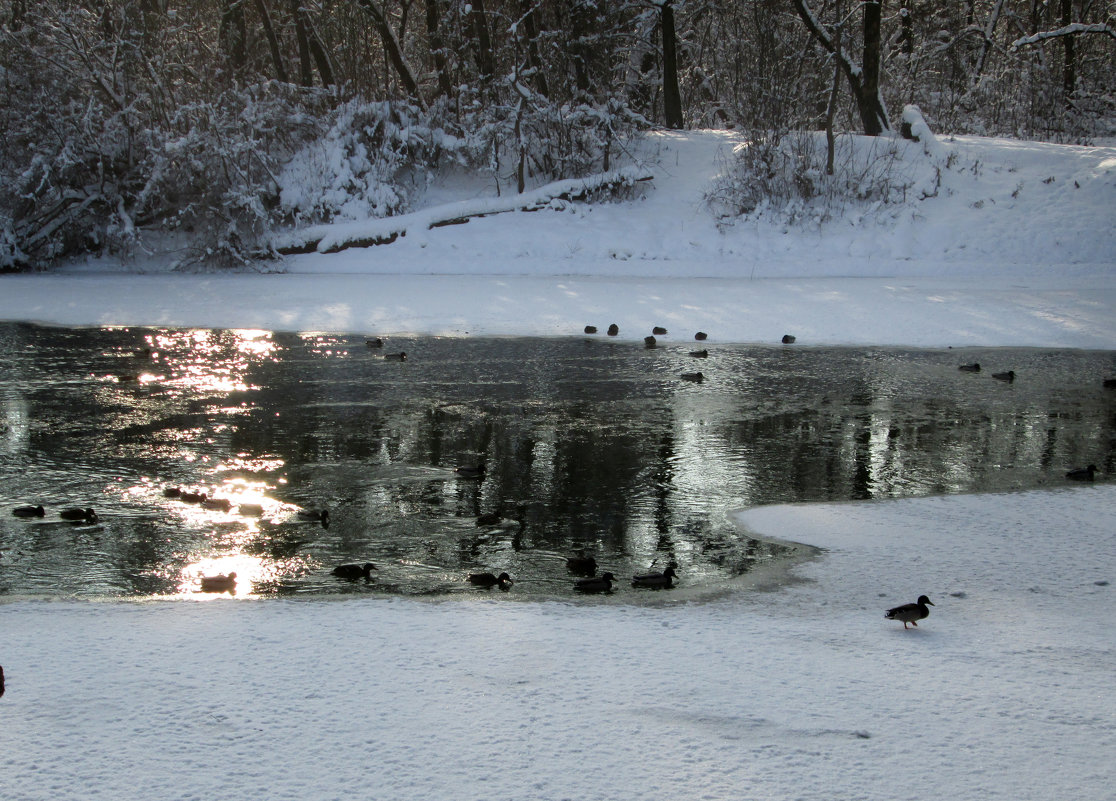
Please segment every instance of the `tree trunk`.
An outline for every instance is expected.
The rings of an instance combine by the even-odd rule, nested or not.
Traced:
[[[886,117],[882,109],[882,101],[880,93],[881,23],[883,0],[869,0],[863,4],[863,92],[869,108],[860,110],[866,134],[877,135],[888,127]],[[884,124],[878,125],[882,116]],[[835,53],[839,53],[839,48],[835,48]]]
[[[441,17],[441,11],[438,0],[426,0],[426,24],[428,45],[433,59],[439,96],[450,97],[453,93],[453,87],[445,55],[445,45],[441,33],[439,25]]]
[[[247,61],[246,50],[246,25],[243,11],[242,0],[224,0],[219,31],[222,47],[233,69],[239,71],[244,67]]]
[[[524,26],[527,42],[527,51],[528,65],[533,72],[535,88],[538,93],[545,97],[549,97],[549,89],[542,66],[537,42],[538,30],[535,24],[535,8],[533,0],[519,0],[519,7]]]
[[[283,63],[279,46],[271,21],[270,15],[264,0],[256,0],[256,5],[269,47],[277,79],[285,84],[288,80]]]
[[[826,126],[827,148],[827,157],[826,174],[832,176],[834,173],[835,149],[834,121],[839,93],[841,70],[840,64],[841,56],[841,25],[839,24],[835,27],[834,36],[834,73],[831,91],[827,107]]]
[[[1071,107],[1076,81],[1075,50],[1075,36],[1064,36],[1063,84],[1064,102],[1067,107]],[[1072,21],[1072,0],[1061,0],[1061,22],[1063,26],[1069,26]]]
[[[495,66],[491,39],[489,33],[485,8],[482,0],[472,0],[469,17],[476,51],[476,61],[481,82],[486,83],[491,79],[495,72]]]
[[[301,0],[291,0],[291,10],[295,25],[296,38],[299,56],[300,76],[301,85],[305,87],[311,86],[313,82],[313,75],[309,49],[309,43],[304,22],[304,16],[301,6]]]
[[[386,51],[407,93],[421,106],[425,109],[426,105],[421,95],[416,78],[405,58],[398,40],[383,10],[372,0],[359,0],[361,6],[369,14],[377,28]]]
[[[668,128],[679,129],[684,128],[684,123],[677,71],[677,50],[676,45],[677,37],[671,0],[667,0],[661,7],[661,25],[663,49],[663,83],[664,105],[664,122]]]

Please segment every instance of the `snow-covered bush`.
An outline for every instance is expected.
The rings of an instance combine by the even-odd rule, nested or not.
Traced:
[[[707,196],[712,213],[726,225],[741,217],[765,217],[793,224],[821,224],[847,215],[855,210],[861,213],[907,203],[923,192],[928,180],[932,183],[936,168],[922,154],[919,145],[894,136],[871,137],[845,134],[836,139],[833,175],[827,174],[827,148],[824,132],[795,132],[781,135],[756,131],[739,147]],[[908,156],[912,150],[920,155],[916,160]]]

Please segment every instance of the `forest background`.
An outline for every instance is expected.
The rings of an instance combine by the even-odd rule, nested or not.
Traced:
[[[607,173],[627,156],[632,139],[652,128],[736,128],[749,144],[737,165],[740,203],[718,197],[718,213],[754,214],[756,190],[802,195],[817,192],[824,155],[802,146],[796,130],[887,134],[903,125],[898,109],[915,104],[934,130],[1088,144],[1112,136],[1116,123],[1116,8],[1098,0],[602,0],[0,0],[0,270],[41,269],[84,253],[128,256],[160,248],[160,237],[190,241],[187,264],[244,265],[275,256],[274,232],[324,222],[393,216],[414,210],[435,175],[456,170],[487,178],[495,194],[520,192],[549,181]]]

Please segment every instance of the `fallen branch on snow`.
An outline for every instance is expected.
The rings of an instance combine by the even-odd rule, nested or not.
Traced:
[[[313,252],[332,253],[350,248],[389,244],[410,230],[426,230],[437,227],[464,223],[473,218],[511,211],[538,211],[555,200],[575,201],[602,194],[613,194],[638,182],[652,180],[652,173],[643,169],[629,167],[579,179],[571,179],[554,182],[521,194],[494,198],[480,198],[456,202],[393,217],[346,223],[321,224],[275,236],[272,244],[277,252],[283,255]]]

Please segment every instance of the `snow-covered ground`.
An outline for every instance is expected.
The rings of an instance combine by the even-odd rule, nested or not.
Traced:
[[[0,658],[8,683],[0,705],[0,799],[102,798],[117,801],[251,796],[279,799],[579,799],[681,795],[701,799],[1109,799],[1116,777],[1116,642],[1109,624],[1116,612],[1116,485],[1098,485],[1012,494],[758,508],[741,513],[742,523],[761,535],[807,543],[824,550],[794,569],[794,582],[701,603],[628,604],[621,594],[594,604],[461,600],[0,602]],[[101,262],[40,275],[0,277],[0,318],[72,324],[145,324],[401,333],[579,335],[583,325],[616,323],[633,339],[662,324],[686,337],[700,328],[719,342],[773,341],[788,331],[811,343],[1038,345],[1116,349],[1116,150],[972,139],[940,143],[958,155],[942,180],[943,192],[882,222],[829,223],[818,233],[753,222],[719,233],[699,201],[730,137],[709,133],[659,136],[655,187],[635,203],[495,216],[409,235],[390,246],[290,258],[281,274],[167,274],[154,264],[141,276]],[[924,593],[934,602],[929,619],[911,631],[883,618],[883,610]]]

